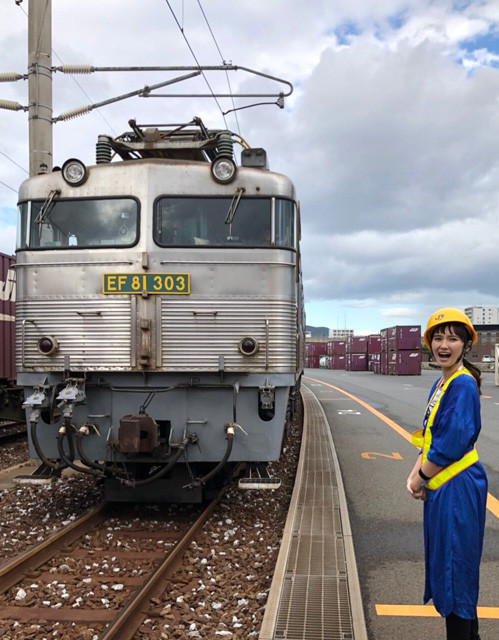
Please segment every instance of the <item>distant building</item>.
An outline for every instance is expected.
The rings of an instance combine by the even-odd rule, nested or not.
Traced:
[[[499,307],[495,306],[474,306],[472,307],[465,308],[464,312],[471,321],[473,325],[495,325],[499,324]]]
[[[473,345],[468,357],[471,362],[480,362],[484,355],[494,357],[495,353],[495,345],[499,343],[499,324],[487,324],[479,325],[474,323],[474,327],[477,333],[477,342]]]
[[[332,339],[346,339],[354,335],[354,330],[344,329],[330,329],[329,331],[329,335],[328,337]]]

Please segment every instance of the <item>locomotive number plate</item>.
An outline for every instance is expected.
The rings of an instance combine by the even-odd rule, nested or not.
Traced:
[[[149,294],[190,294],[190,274],[182,273],[157,273],[137,274],[107,273],[103,274],[102,289],[102,294],[141,294],[146,291]]]

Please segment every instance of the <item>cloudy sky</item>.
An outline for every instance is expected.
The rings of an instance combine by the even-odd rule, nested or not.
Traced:
[[[52,0],[52,65],[79,64],[98,66],[219,65],[222,60],[287,80],[295,87],[283,110],[269,104],[222,115],[225,111],[254,102],[273,102],[273,98],[244,99],[134,98],[91,111],[88,115],[54,125],[54,165],[74,156],[93,164],[96,135],[124,133],[132,116],[140,123],[184,122],[200,115],[210,128],[227,127],[240,134],[253,146],[267,148],[271,168],[293,178],[301,204],[307,324],[373,333],[396,324],[425,324],[429,313],[442,306],[499,305],[499,1],[490,0],[238,0],[87,0],[80,3]],[[0,252],[11,253],[15,250],[16,192],[28,169],[28,125],[25,111],[0,110]],[[168,72],[53,75],[54,116],[75,108],[103,101],[179,75]],[[0,28],[0,72],[27,73],[27,1],[3,0]],[[279,91],[283,87],[238,70],[228,76],[215,72],[207,79],[214,90],[257,93]],[[0,99],[28,105],[27,82],[0,83]],[[207,86],[191,81],[158,92],[208,92]]]

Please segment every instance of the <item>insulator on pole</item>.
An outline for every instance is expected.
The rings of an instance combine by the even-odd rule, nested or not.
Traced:
[[[28,107],[25,107],[17,102],[5,100],[0,100],[0,108],[10,110],[16,111],[23,110],[28,110]]]
[[[24,79],[24,76],[16,73],[14,72],[6,72],[4,73],[0,73],[0,82],[15,82],[19,80]]]
[[[95,72],[95,67],[88,65],[64,65],[53,69],[56,71],[60,71],[66,74],[89,74]]]
[[[55,120],[58,121],[63,120],[63,121],[78,117],[78,116],[83,115],[91,111],[92,107],[87,105],[87,106],[80,107],[63,113],[58,116]]]

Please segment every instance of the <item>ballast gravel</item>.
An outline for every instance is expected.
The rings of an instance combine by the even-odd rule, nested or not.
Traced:
[[[135,635],[133,640],[155,640],[200,638],[206,640],[258,638],[292,492],[301,438],[301,420],[299,416],[288,429],[288,437],[280,461],[272,465],[271,473],[282,480],[281,488],[264,491],[241,491],[236,486],[230,488],[202,533],[193,541],[180,569],[174,575],[160,597],[152,599],[146,619]],[[100,483],[90,476],[72,475],[49,485],[38,486],[18,485],[0,491],[0,565],[49,535],[101,501]],[[49,586],[36,579],[26,586],[11,589],[11,596],[17,606],[44,606],[54,609],[62,607],[100,607],[118,609],[130,595],[125,586],[149,569],[136,561],[120,562],[111,555],[105,566],[92,567],[92,548],[84,561],[69,557],[60,566],[43,568],[58,575]],[[35,623],[0,619],[0,637],[4,640],[98,640],[103,626],[41,621]],[[162,505],[130,505],[130,521],[148,522],[155,529],[155,513],[162,522],[167,510],[173,519],[175,510],[185,513],[185,506],[174,507]],[[134,548],[135,543],[123,528],[98,532],[104,545],[109,543],[117,549]],[[27,460],[27,447],[14,443],[9,460],[6,450],[0,452],[0,469]],[[147,543],[159,551],[167,549],[168,543],[160,538]],[[71,593],[76,583],[80,584],[78,593]],[[88,587],[82,598],[81,583]],[[110,574],[116,577],[111,581],[104,578]],[[86,541],[81,539],[80,546],[85,549]],[[144,540],[138,542],[143,551]],[[0,604],[6,604],[2,596]]]

